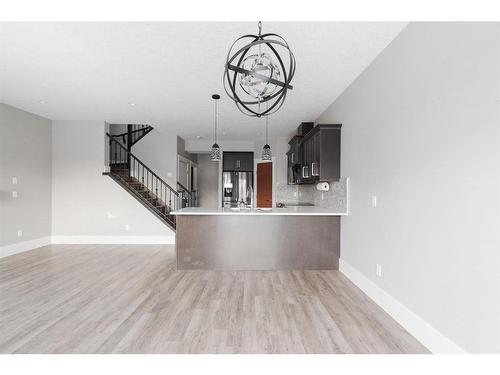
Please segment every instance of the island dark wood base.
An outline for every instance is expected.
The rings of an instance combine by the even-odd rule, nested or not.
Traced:
[[[340,247],[340,216],[310,216],[244,215],[177,215],[176,245],[177,268],[181,270],[196,269],[233,270],[337,270],[339,265]]]

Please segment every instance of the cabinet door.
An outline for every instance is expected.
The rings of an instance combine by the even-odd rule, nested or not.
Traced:
[[[319,177],[320,175],[320,131],[311,138],[312,147],[311,166],[311,176],[314,177]]]
[[[254,171],[254,160],[252,152],[223,152],[223,171]]]
[[[234,153],[228,152],[224,152],[223,155],[223,171],[233,171],[237,170],[237,155]]]
[[[310,178],[311,174],[310,172],[311,170],[311,144],[310,139],[305,140],[302,145],[303,151],[302,176],[305,180],[306,179]]]
[[[239,158],[237,158],[237,166],[238,170],[245,171],[253,171],[254,169],[254,162],[253,153],[241,153]]]
[[[321,163],[320,166],[320,176],[321,180],[330,181],[335,181],[339,179],[341,175],[340,173],[341,147],[341,130],[339,126],[338,128],[326,129],[322,130],[320,142],[321,143],[320,156]]]
[[[293,165],[292,160],[292,152],[290,151],[286,153],[287,159],[287,184],[291,184],[293,183],[293,179],[292,166]]]

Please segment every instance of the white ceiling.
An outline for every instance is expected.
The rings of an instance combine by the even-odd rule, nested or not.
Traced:
[[[187,139],[194,139],[197,135],[211,139],[213,130],[213,105],[211,94],[220,92],[220,139],[261,139],[264,124],[263,119],[250,118],[240,113],[224,92],[222,82],[223,67],[228,49],[235,39],[245,33],[257,33],[257,24],[236,22],[198,23],[0,23],[0,101],[36,114],[55,120],[95,120],[116,123],[149,123],[157,128],[171,131]],[[270,135],[288,135],[301,121],[314,121],[399,33],[406,24],[371,22],[349,23],[290,23],[264,22],[262,32],[274,32],[283,36],[292,48],[297,60],[297,72],[292,83],[294,87],[281,110],[270,118]]]

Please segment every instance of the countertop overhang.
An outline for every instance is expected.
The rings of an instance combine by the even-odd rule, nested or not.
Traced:
[[[347,212],[336,212],[325,208],[314,206],[292,206],[294,207],[289,207],[266,209],[249,209],[235,210],[224,208],[218,209],[214,209],[198,207],[187,207],[170,213],[174,215],[225,215],[236,216],[240,215],[242,216],[255,215],[270,216],[274,215],[283,216],[347,216]]]

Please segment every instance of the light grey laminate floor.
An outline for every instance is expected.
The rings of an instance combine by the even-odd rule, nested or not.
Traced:
[[[52,245],[35,250],[0,259],[0,352],[5,353],[426,353],[426,349],[341,274],[335,271],[176,271],[173,245]]]

